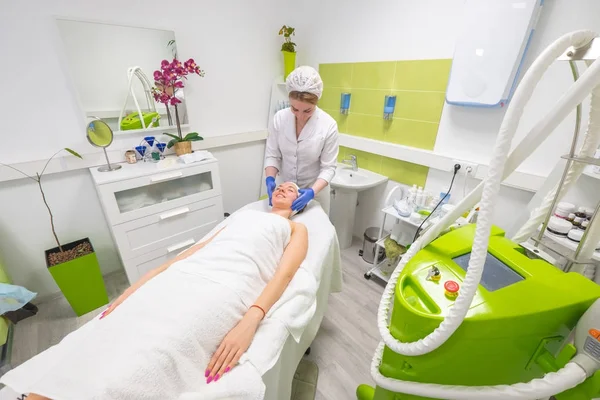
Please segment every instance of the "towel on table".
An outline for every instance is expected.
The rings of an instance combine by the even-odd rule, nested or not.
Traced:
[[[263,398],[265,387],[260,376],[275,363],[289,334],[299,341],[303,330],[315,311],[316,281],[312,273],[303,266],[299,269],[282,297],[272,308],[257,332],[252,344],[238,366],[216,383],[205,384],[204,370],[213,352],[227,332],[223,327],[232,326],[241,319],[246,309],[239,297],[224,286],[208,282],[204,277],[189,272],[195,269],[189,264],[195,262],[191,257],[170,268],[144,285],[104,320],[95,319],[69,335],[59,345],[54,346],[3,376],[0,382],[22,393],[34,392],[59,400],[81,399],[124,400],[145,399],[242,398],[246,399]],[[250,253],[261,250],[247,245],[243,251]],[[272,220],[259,213],[261,221]],[[219,304],[219,307],[205,307],[209,303]],[[177,293],[177,296],[165,296],[165,293]],[[115,332],[119,333],[118,341],[114,338]],[[202,343],[195,336],[203,337]]]

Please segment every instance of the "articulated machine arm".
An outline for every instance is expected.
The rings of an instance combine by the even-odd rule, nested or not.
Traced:
[[[584,399],[580,395],[585,387],[593,392],[598,389],[600,382],[596,373],[600,366],[600,288],[590,281],[584,282],[553,268],[572,284],[583,284],[581,301],[561,308],[550,299],[547,303],[547,315],[568,309],[576,319],[564,317],[572,325],[581,316],[575,332],[576,356],[570,361],[572,347],[566,346],[556,361],[541,349],[520,367],[534,363],[546,373],[542,378],[535,378],[526,383],[492,384],[480,384],[467,381],[456,384],[438,384],[433,382],[444,382],[443,377],[425,373],[420,377],[419,360],[435,360],[436,355],[448,354],[450,348],[460,348],[459,340],[473,340],[474,348],[478,342],[471,336],[462,338],[478,321],[474,310],[477,304],[483,304],[476,310],[485,314],[485,306],[501,298],[500,293],[508,294],[527,284],[522,282],[498,291],[480,291],[484,267],[488,267],[489,252],[493,253],[494,247],[490,247],[491,221],[501,182],[517,168],[591,92],[591,108],[587,131],[580,151],[572,157],[581,160],[591,156],[600,143],[600,63],[588,63],[589,67],[509,155],[510,147],[525,107],[543,74],[554,61],[565,54],[572,59],[596,58],[593,53],[600,48],[596,33],[589,31],[577,31],[563,36],[545,49],[528,70],[517,89],[501,126],[492,157],[487,178],[470,193],[450,212],[413,244],[393,273],[382,297],[378,313],[378,326],[383,340],[378,347],[373,359],[371,373],[377,385],[377,390],[362,385],[356,392],[361,400],[415,399],[419,398],[504,400],[509,399],[538,399],[562,393],[558,399]],[[461,215],[481,200],[480,213],[472,240],[471,255],[459,295],[444,315],[436,308],[446,300],[433,293],[424,293],[416,282],[418,273],[417,263],[424,263],[423,254],[434,254],[441,245],[430,250],[427,246]],[[403,341],[397,339],[390,330],[393,326],[388,325],[391,302],[400,298],[406,285],[415,287],[412,306],[418,318],[429,312],[445,317],[427,332],[421,335],[397,334]],[[555,191],[517,235],[518,243],[527,238],[539,226],[548,210]],[[385,369],[381,360],[385,358],[401,357],[403,365],[398,366],[402,379],[384,376]],[[587,236],[589,244],[585,249],[593,249],[600,239],[600,224],[591,222]],[[577,161],[570,164],[564,191],[581,175],[583,168]],[[493,244],[499,248],[508,244],[499,239]],[[524,262],[518,255],[512,255],[506,264],[518,259]],[[468,314],[476,317],[463,326]],[[532,270],[545,271],[537,263]],[[525,281],[532,284],[536,279],[526,277]],[[398,312],[395,304],[392,322]],[[479,365],[472,365],[474,376],[477,369]],[[518,323],[527,326],[527,318]],[[580,393],[567,391],[575,387]],[[554,271],[547,269],[547,274],[555,275]],[[404,327],[410,323],[403,320]],[[444,368],[453,369],[451,364]],[[487,297],[481,300],[482,293]]]

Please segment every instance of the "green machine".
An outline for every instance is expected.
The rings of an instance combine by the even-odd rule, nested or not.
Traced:
[[[600,286],[578,272],[569,272],[572,266],[589,267],[600,238],[600,201],[574,254],[565,254],[545,244],[543,239],[557,203],[561,201],[581,175],[585,164],[597,163],[592,157],[600,145],[600,41],[600,35],[587,29],[564,34],[546,48],[533,62],[516,88],[500,127],[485,179],[434,224],[418,237],[396,267],[382,295],[376,322],[382,339],[373,358],[370,372],[377,386],[360,385],[356,391],[359,400],[415,400],[419,399],[496,400],[524,399],[589,400],[600,396]],[[563,167],[562,175],[552,172],[540,189],[546,192],[545,198],[535,196],[509,240],[504,231],[492,225],[501,185],[549,136],[574,109],[577,109],[575,128],[569,153],[560,157],[567,161],[556,166],[556,173]],[[518,145],[512,146],[519,122],[536,86],[546,71],[557,60],[569,61],[575,82],[529,130]],[[447,231],[462,215],[477,207],[481,208],[476,224]],[[589,95],[592,106],[585,135],[580,138],[581,105]],[[542,248],[555,252],[568,261],[564,266]],[[588,67],[580,76],[576,61],[585,61]],[[453,180],[462,164],[455,163]]]
[[[523,248],[503,236],[505,232],[494,226],[492,230],[482,279],[466,317],[456,332],[439,348],[427,354],[418,356],[406,356],[398,354],[386,347],[379,368],[381,375],[399,380],[446,385],[505,385],[528,381],[560,368],[576,353],[572,345],[562,346],[570,333],[582,316],[600,296],[600,286],[577,272],[565,273],[543,260],[529,258]],[[468,225],[443,235],[418,252],[406,265],[396,285],[389,329],[393,336],[403,342],[414,342],[430,334],[447,315],[460,291],[467,270],[475,233],[475,225]],[[362,384],[357,391],[359,400],[413,400],[428,398],[411,395],[395,393],[379,387],[375,389]],[[557,400],[590,399],[600,392],[600,380],[596,372],[592,379],[564,394],[556,396]],[[590,335],[598,338],[600,331],[591,330]]]

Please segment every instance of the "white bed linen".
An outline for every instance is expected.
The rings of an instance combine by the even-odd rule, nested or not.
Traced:
[[[257,360],[258,370],[262,377],[265,389],[264,400],[290,400],[293,378],[297,367],[305,352],[315,338],[327,308],[329,294],[342,291],[342,274],[339,244],[335,230],[328,217],[318,203],[312,201],[302,213],[295,216],[292,220],[305,224],[309,233],[309,248],[305,261],[302,265],[303,269],[311,271],[316,280],[318,288],[314,302],[316,307],[309,321],[291,335],[279,319],[272,316],[262,324],[245,356],[252,360]],[[211,393],[209,398],[207,393],[188,395],[180,400],[218,399],[221,392],[214,386],[215,396]],[[268,202],[264,200],[249,204],[237,211],[248,209],[269,212]],[[209,237],[228,223],[226,219],[210,233],[205,236]],[[247,383],[250,378],[251,371],[240,380]],[[253,380],[252,385],[256,384]]]
[[[270,311],[267,319],[263,322],[243,360],[243,365],[233,371],[219,382],[205,387],[202,391],[181,395],[181,400],[222,398],[239,399],[260,399],[264,393],[266,385],[266,399],[285,399],[290,397],[292,379],[300,358],[315,336],[326,308],[328,293],[341,290],[341,265],[339,257],[339,248],[335,231],[320,206],[314,203],[293,220],[306,224],[309,232],[309,250],[305,261],[281,299]],[[269,211],[265,201],[250,204],[242,209]],[[228,220],[224,220],[220,227],[228,225]],[[262,374],[265,385],[259,383]]]
[[[310,321],[304,329],[298,343],[292,336],[287,335],[284,345],[275,363],[263,376],[266,389],[264,400],[285,400],[290,399],[293,378],[298,364],[316,336],[327,308],[329,294],[340,292],[342,288],[342,268],[339,244],[335,229],[318,203],[311,202],[304,212],[294,217],[294,221],[302,223],[307,226],[309,233],[309,249],[305,265],[312,270],[317,280],[318,288],[316,300],[316,310]],[[268,205],[266,201],[252,203],[244,207],[259,210],[268,210]]]

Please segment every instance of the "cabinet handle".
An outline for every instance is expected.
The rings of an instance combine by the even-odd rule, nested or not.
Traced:
[[[178,244],[176,244],[167,248],[167,252],[170,253],[176,251],[194,244],[195,243],[194,239],[189,239],[185,241]]]
[[[183,171],[179,171],[174,173],[169,174],[165,174],[161,175],[153,176],[150,178],[151,182],[159,182],[168,180],[176,178],[183,176]]]
[[[160,220],[163,220],[171,218],[180,215],[184,214],[189,212],[190,210],[188,207],[185,207],[175,210],[162,214],[159,216]]]

